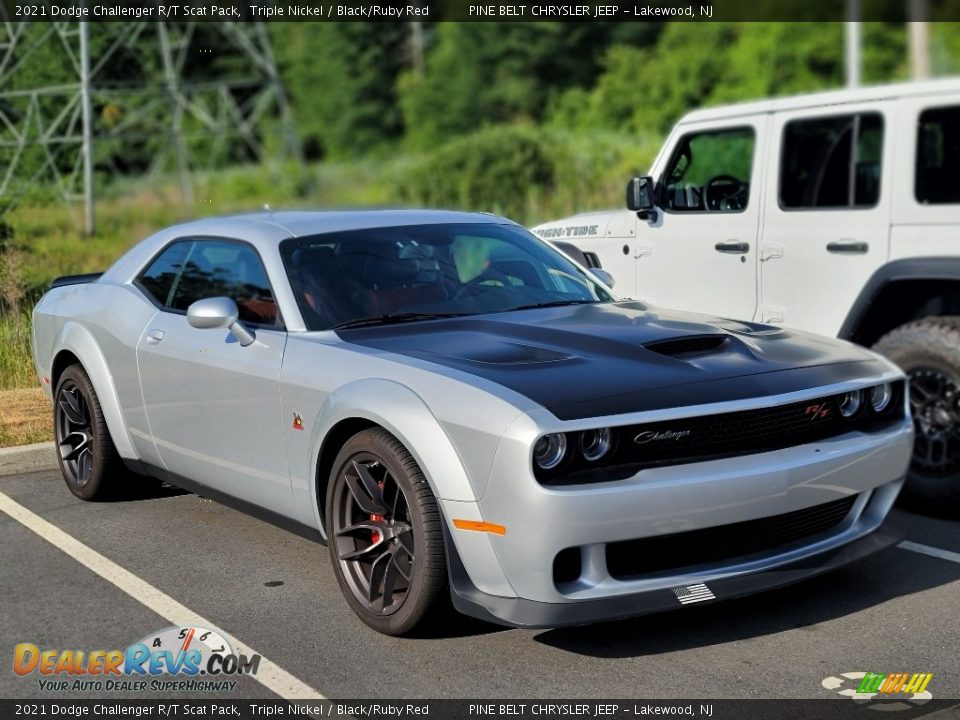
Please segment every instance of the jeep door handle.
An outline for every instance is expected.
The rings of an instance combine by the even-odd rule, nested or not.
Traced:
[[[827,251],[832,253],[851,254],[866,254],[869,249],[869,244],[863,241],[843,240],[830,242],[826,246]]]
[[[750,247],[749,243],[740,241],[731,241],[717,242],[715,246],[716,251],[727,254],[744,254],[750,251]]]
[[[164,331],[157,329],[153,329],[148,332],[147,337],[147,342],[150,344],[157,344],[163,339],[165,335]]]

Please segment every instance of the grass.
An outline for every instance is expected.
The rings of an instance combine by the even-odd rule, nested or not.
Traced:
[[[0,390],[0,404],[3,408],[3,412],[0,416],[0,448],[52,440],[51,409],[49,401],[40,387]]]

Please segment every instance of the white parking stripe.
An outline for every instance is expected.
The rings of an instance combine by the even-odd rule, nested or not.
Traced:
[[[4,493],[0,493],[0,510],[128,595],[177,626],[217,626],[137,576],[82,543],[13,500]],[[224,632],[224,636],[238,652],[243,648],[246,654],[260,654],[261,658],[257,674],[249,676],[284,699],[326,699],[323,695],[232,635]]]
[[[902,541],[896,546],[902,549],[930,556],[960,564],[960,553],[950,551],[909,541]]]

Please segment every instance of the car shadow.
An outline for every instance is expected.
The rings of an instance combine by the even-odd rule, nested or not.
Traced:
[[[172,497],[189,494],[186,490],[152,478],[140,476],[133,476],[130,481],[122,484],[106,499],[110,502],[133,502]]]
[[[910,553],[902,549],[888,548],[865,562],[787,587],[750,596],[706,605],[681,608],[676,611],[589,626],[549,630],[536,635],[535,641],[576,654],[611,659],[656,655],[681,650],[728,643],[797,629],[812,630],[820,623],[835,620],[877,606],[894,599],[944,585],[960,579],[960,565]]]

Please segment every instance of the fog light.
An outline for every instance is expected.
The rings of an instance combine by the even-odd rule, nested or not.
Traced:
[[[566,436],[561,433],[552,433],[544,436],[538,439],[534,446],[534,459],[536,463],[541,469],[547,470],[557,467],[562,461],[566,453],[567,445]]]
[[[877,413],[883,413],[889,406],[893,396],[893,389],[891,383],[886,383],[873,387],[870,392],[870,400],[872,409]]]
[[[609,428],[603,428],[599,429],[584,431],[581,435],[580,443],[582,452],[585,459],[592,462],[600,459],[609,452],[611,445],[611,432]]]
[[[848,418],[856,414],[860,410],[862,393],[859,389],[844,394],[841,398],[839,404],[839,409],[842,416]]]

